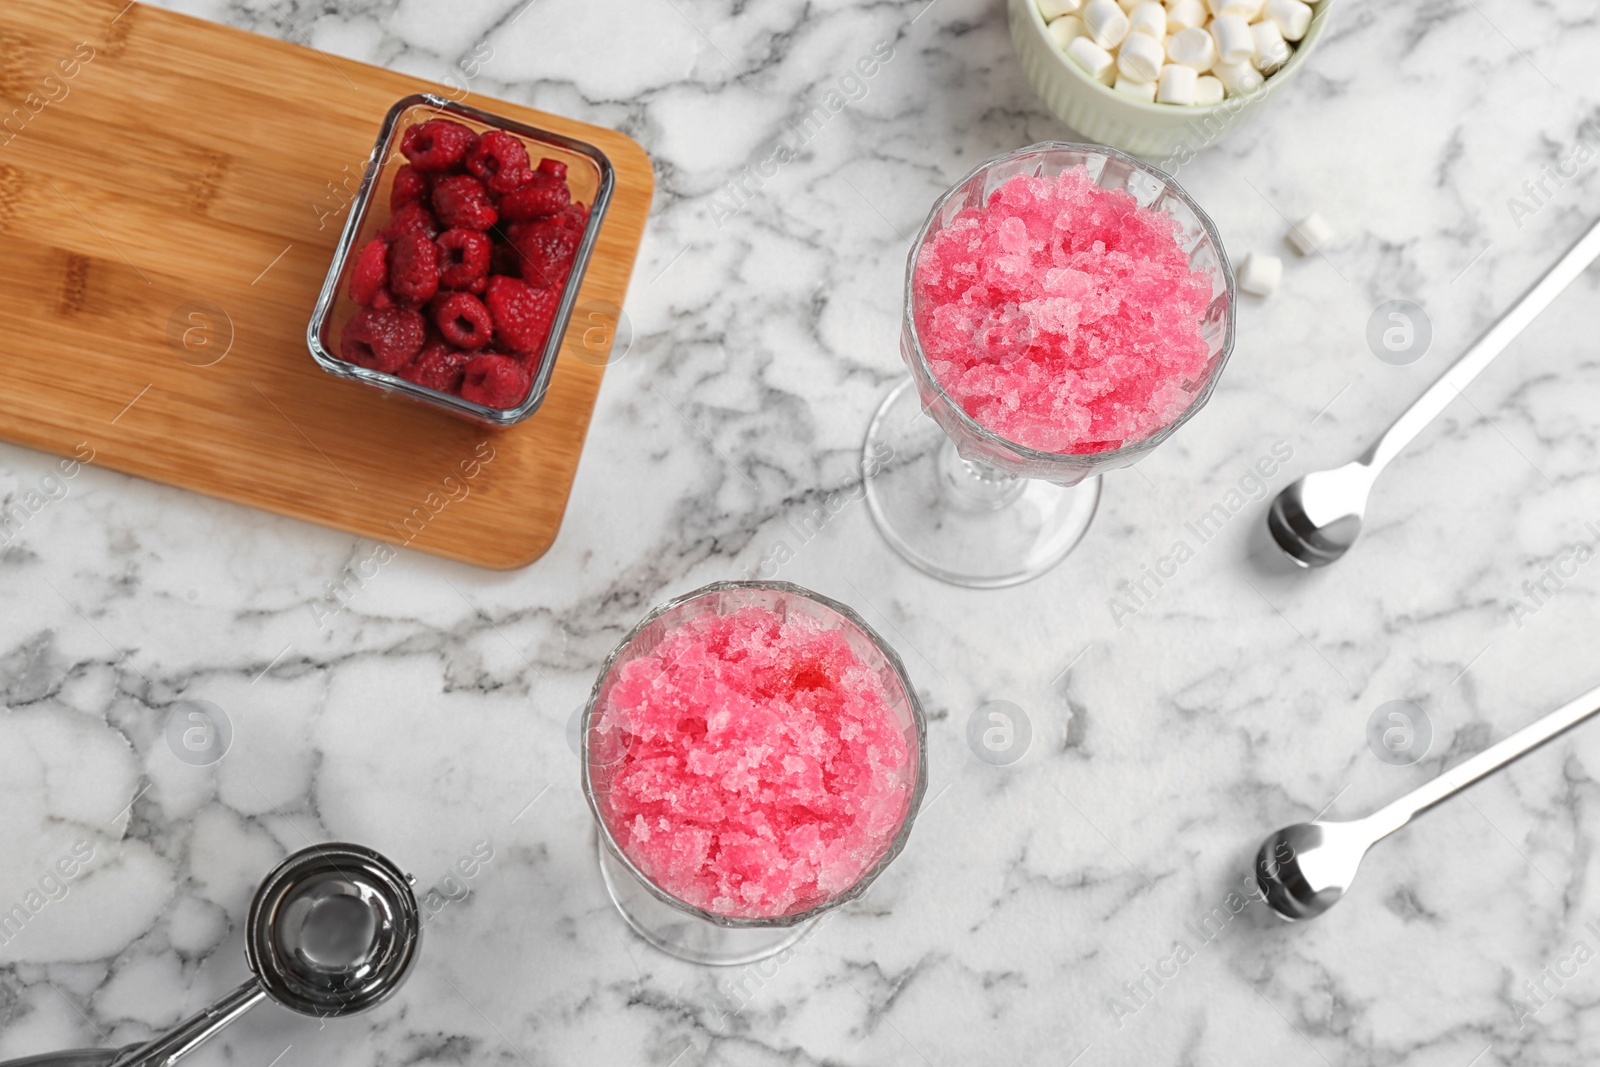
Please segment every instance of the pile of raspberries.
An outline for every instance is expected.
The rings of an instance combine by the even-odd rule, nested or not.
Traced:
[[[499,130],[477,134],[460,123],[436,118],[406,129],[400,149],[409,162],[394,174],[388,225],[356,254],[350,274],[350,297],[360,308],[341,334],[341,357],[351,364],[389,374],[496,409],[514,408],[526,400],[589,215],[586,206],[571,201],[564,162],[542,158],[535,169],[521,140]]]

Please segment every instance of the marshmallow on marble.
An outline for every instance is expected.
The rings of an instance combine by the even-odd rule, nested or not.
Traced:
[[[1116,0],[1090,0],[1082,9],[1081,16],[1088,32],[1095,43],[1103,49],[1110,49],[1119,45],[1127,35],[1129,27],[1129,19]]]
[[[1095,80],[1109,85],[1113,83],[1115,75],[1115,59],[1109,51],[1098,45],[1090,36],[1079,36],[1070,41],[1067,50],[1067,55]]]
[[[1167,26],[1169,31],[1174,33],[1191,28],[1203,28],[1209,17],[1204,0],[1167,0],[1166,6]]]
[[[1310,255],[1328,242],[1333,236],[1333,229],[1321,215],[1313,211],[1293,227],[1286,236],[1286,241],[1302,256]]]
[[[1058,48],[1066,52],[1073,39],[1085,36],[1087,32],[1080,17],[1073,15],[1066,15],[1051,21],[1047,27],[1047,33]]]
[[[1264,16],[1276,24],[1282,37],[1288,42],[1297,42],[1303,38],[1308,29],[1313,17],[1313,9],[1301,0],[1267,0],[1264,10]]]
[[[1216,44],[1211,34],[1203,28],[1191,28],[1183,30],[1167,39],[1165,49],[1168,60],[1194,69],[1198,72],[1211,69],[1217,58]]]
[[[1143,0],[1130,13],[1129,37],[1135,34],[1148,34],[1158,43],[1163,42],[1166,36],[1167,22],[1166,9],[1156,0]]]
[[[1130,79],[1152,83],[1156,81],[1162,69],[1165,57],[1162,43],[1155,37],[1142,33],[1135,33],[1125,38],[1119,51],[1117,63],[1119,72]]]
[[[1252,59],[1256,50],[1250,25],[1242,16],[1234,14],[1219,15],[1212,20],[1209,31],[1214,41],[1219,62],[1226,64],[1236,63]]]
[[[1282,275],[1282,261],[1276,257],[1252,252],[1247,255],[1237,271],[1237,282],[1240,289],[1248,293],[1263,297],[1270,296],[1280,284]]]
[[[1225,87],[1219,79],[1212,75],[1206,74],[1198,77],[1196,81],[1195,98],[1195,106],[1209,106],[1221,103],[1226,95]]]
[[[1197,74],[1194,68],[1180,64],[1167,64],[1160,69],[1156,98],[1157,102],[1170,104],[1191,105],[1195,103]]]
[[[1216,64],[1211,72],[1221,82],[1229,96],[1243,96],[1253,92],[1262,87],[1265,79],[1249,60],[1234,64]]]
[[[1157,87],[1153,81],[1138,81],[1119,75],[1113,87],[1116,91],[1145,102],[1155,102]]]
[[[1252,62],[1263,73],[1269,74],[1287,62],[1291,53],[1291,49],[1282,36],[1275,22],[1266,19],[1250,25],[1249,30],[1252,38],[1255,54]]]
[[[1081,0],[1036,0],[1037,7],[1044,20],[1048,23],[1058,18],[1077,12],[1081,5]]]

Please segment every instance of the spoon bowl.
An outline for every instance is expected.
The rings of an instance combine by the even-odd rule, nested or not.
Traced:
[[[1373,840],[1370,830],[1361,822],[1312,822],[1287,826],[1268,836],[1257,853],[1256,881],[1271,909],[1287,921],[1305,920],[1322,914],[1343,898]]]
[[[1274,541],[1295,564],[1308,568],[1324,566],[1342,557],[1354,543],[1359,535],[1373,478],[1370,469],[1357,461],[1335,469],[1314,472],[1299,479],[1280,492],[1268,510],[1267,524]]]

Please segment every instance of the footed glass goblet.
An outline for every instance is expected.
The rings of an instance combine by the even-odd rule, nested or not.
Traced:
[[[923,710],[899,656],[849,607],[788,582],[718,582],[655,608],[611,653],[600,672],[583,715],[583,788],[598,828],[599,865],[611,900],[628,924],[651,945],[678,958],[703,964],[740,965],[765,958],[801,943],[820,916],[861,895],[904,848],[927,786],[926,728]],[[672,690],[671,717],[683,716],[673,735],[694,737],[693,751],[664,751],[659,744],[646,754],[643,728],[658,742],[660,722],[642,728],[617,696],[620,685],[630,700],[670,685],[657,652],[667,639],[706,615],[726,616],[756,607],[774,627],[801,615],[805,629],[832,631],[849,649],[847,679],[823,676],[832,660],[797,655],[792,665],[762,665],[760,687],[776,691],[850,685],[881,693],[879,739],[892,739],[907,757],[889,772],[881,814],[863,841],[854,841],[854,862],[824,890],[820,879],[780,914],[726,914],[681,898],[651,866],[661,854],[641,852],[639,841],[668,831],[640,814],[620,815],[619,794],[635,801],[641,780],[654,793],[693,797],[672,815],[691,830],[680,839],[705,843],[704,864],[708,869],[752,846],[747,832],[718,829],[713,809],[733,808],[752,795],[785,791],[786,784],[763,778],[810,773],[801,754],[772,759],[736,718],[770,713],[724,682],[697,684],[694,694]],[[821,844],[830,856],[846,848],[841,842],[820,840],[822,819],[801,805],[775,819],[767,838],[788,835]],[[850,772],[837,762],[830,770],[816,769],[820,781]],[[629,665],[654,656],[656,660],[630,680]],[[632,786],[617,786],[629,774]]]
[[[878,529],[899,554],[923,571],[954,584],[984,588],[1011,586],[1039,576],[1059,563],[1079,542],[1096,514],[1102,472],[1134,463],[1172,435],[1207,403],[1234,344],[1235,278],[1213,222],[1172,178],[1152,165],[1105,146],[1047,141],[983,162],[936,201],[908,254],[900,350],[911,376],[892,390],[870,423],[863,449],[867,501]],[[1019,173],[1049,178],[1081,166],[1101,188],[1127,190],[1140,205],[1162,211],[1176,220],[1191,269],[1211,280],[1212,294],[1200,326],[1209,353],[1198,379],[1177,383],[1193,398],[1180,414],[1154,432],[1111,449],[1073,454],[1041,451],[1004,438],[975,420],[936,377],[918,330],[918,300],[913,281],[923,247],[967,209],[982,208],[996,189]],[[1027,323],[995,322],[996,360],[1005,360],[1008,347],[1027,343]]]

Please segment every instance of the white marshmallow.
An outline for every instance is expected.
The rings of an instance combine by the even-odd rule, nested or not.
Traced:
[[[1313,211],[1293,227],[1286,236],[1286,240],[1301,256],[1308,256],[1327,243],[1333,236],[1333,229],[1321,215]]]
[[[1242,16],[1247,23],[1254,19],[1261,11],[1263,0],[1208,0],[1211,13],[1218,17],[1229,14]]]
[[[1261,88],[1264,83],[1263,75],[1248,60],[1233,64],[1217,64],[1211,71],[1225,87],[1227,95],[1231,97],[1244,96]]]
[[[1035,0],[1041,15],[1047,23],[1064,16],[1077,12],[1081,5],[1081,0]]]
[[[1298,0],[1267,0],[1265,7],[1265,17],[1275,23],[1284,39],[1291,42],[1297,42],[1302,39],[1308,29],[1314,13],[1309,5]]]
[[[1131,80],[1153,83],[1159,76],[1165,58],[1163,44],[1156,38],[1144,33],[1131,33],[1123,42],[1118,55],[1118,71]]]
[[[1280,284],[1282,275],[1282,261],[1276,257],[1252,252],[1247,255],[1237,271],[1237,283],[1239,288],[1248,293],[1263,297],[1270,296]]]
[[[1188,28],[1167,39],[1166,46],[1167,57],[1171,62],[1188,66],[1199,72],[1211,69],[1217,58],[1217,49],[1215,40],[1207,30],[1200,28]]]
[[[1264,20],[1248,26],[1253,41],[1255,53],[1253,60],[1255,66],[1264,73],[1270,73],[1283,65],[1289,58],[1291,49],[1282,36],[1275,22],[1268,20]]]
[[[1104,49],[1110,49],[1119,45],[1129,32],[1129,19],[1116,0],[1090,0],[1083,8],[1081,16],[1087,29],[1095,44]]]
[[[1144,0],[1118,0],[1120,7],[1131,16],[1132,11]]]
[[[1115,60],[1111,53],[1100,46],[1089,36],[1080,36],[1071,40],[1067,49],[1067,55],[1094,79],[1108,85],[1113,84],[1115,73]]]
[[[1209,16],[1203,0],[1167,0],[1166,9],[1168,29],[1174,33],[1184,29],[1195,28],[1203,28]]]
[[[1051,21],[1047,27],[1047,33],[1058,48],[1065,52],[1073,39],[1085,36],[1087,31],[1084,27],[1081,19],[1075,15],[1066,15]]]
[[[1167,64],[1160,70],[1156,100],[1161,103],[1191,105],[1195,103],[1197,74],[1193,68],[1182,64]]]
[[[1146,102],[1154,102],[1156,93],[1156,85],[1150,81],[1135,81],[1119,75],[1113,87],[1116,91]]]
[[[1159,45],[1164,42],[1167,26],[1167,17],[1165,9],[1155,0],[1142,0],[1130,14],[1130,25],[1129,34],[1145,34],[1151,36]]]
[[[1213,19],[1209,31],[1214,40],[1218,59],[1221,63],[1228,64],[1236,63],[1251,59],[1254,55],[1255,47],[1249,23],[1241,16],[1236,14],[1224,14]]]
[[[1208,74],[1198,77],[1196,83],[1196,94],[1195,105],[1200,106],[1211,106],[1222,102],[1226,94],[1224,86],[1218,78]]]

